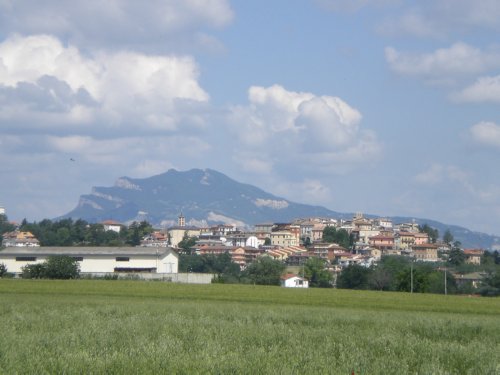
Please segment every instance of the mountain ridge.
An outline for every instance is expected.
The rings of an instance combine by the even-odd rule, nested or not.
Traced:
[[[354,214],[337,212],[324,207],[297,203],[274,195],[252,185],[238,182],[213,169],[192,169],[184,172],[171,169],[164,173],[145,178],[118,177],[113,187],[93,187],[90,194],[81,195],[77,207],[60,218],[79,218],[92,222],[99,222],[110,219],[125,223],[134,221],[147,220],[155,225],[166,226],[175,225],[178,215],[182,212],[190,224],[197,225],[223,224],[233,223],[241,227],[253,225],[264,222],[286,222],[299,218],[318,217],[342,219],[351,219]],[[400,216],[390,217],[396,223],[414,221],[421,225],[425,223],[439,230],[440,235],[448,228],[457,240],[467,247],[493,248],[500,245],[500,237],[472,231],[456,225],[447,225],[434,220]],[[364,215],[368,217],[381,217],[376,215]]]

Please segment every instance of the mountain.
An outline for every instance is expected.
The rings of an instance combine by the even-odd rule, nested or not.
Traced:
[[[352,219],[352,213],[339,213],[323,207],[295,203],[268,193],[252,185],[240,183],[215,170],[208,169],[204,170],[196,169],[182,172],[171,169],[165,173],[142,179],[123,177],[119,178],[112,187],[94,187],[90,194],[81,196],[76,208],[61,218],[79,218],[92,222],[99,222],[110,219],[125,223],[135,221],[146,220],[156,225],[168,226],[175,224],[181,212],[191,225],[207,225],[219,223],[233,223],[241,227],[267,222],[288,222],[297,218],[318,217],[344,219]],[[392,218],[394,223],[415,221],[420,224],[426,223],[438,229],[441,234],[449,228],[456,240],[460,240],[465,247],[474,247],[491,248],[495,245],[500,245],[500,238],[468,230],[462,227],[446,225],[432,220],[399,217]]]
[[[208,169],[204,170],[197,169],[181,172],[171,169],[166,173],[143,179],[133,179],[125,176],[118,179],[113,187],[93,187],[91,194],[81,196],[78,206],[63,217],[81,218],[94,223],[108,219],[126,222],[145,219],[155,224],[165,224],[177,222],[177,218],[181,212],[192,223],[202,222],[209,223],[236,223],[240,225],[252,225],[263,222],[285,222],[298,217],[342,217],[349,218],[353,216],[332,211],[322,207],[295,203],[268,193],[254,186],[237,182],[217,171]]]

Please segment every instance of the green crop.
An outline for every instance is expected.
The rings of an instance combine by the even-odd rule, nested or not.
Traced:
[[[319,289],[304,290],[242,285],[187,285],[158,282],[78,280],[73,281],[17,280],[0,280],[0,374],[61,374],[65,373],[122,374],[340,374],[431,374],[500,374],[500,299],[453,296]]]

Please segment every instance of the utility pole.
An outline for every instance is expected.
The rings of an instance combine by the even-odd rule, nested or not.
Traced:
[[[411,293],[413,293],[413,259],[411,262]]]
[[[447,294],[447,269],[445,266],[444,279],[444,292],[446,296]]]

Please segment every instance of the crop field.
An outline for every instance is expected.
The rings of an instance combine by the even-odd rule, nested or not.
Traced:
[[[338,290],[294,289],[238,285],[187,285],[158,282],[88,280],[62,281],[0,280],[0,374],[200,374],[398,374],[500,374],[500,298],[489,298]]]

